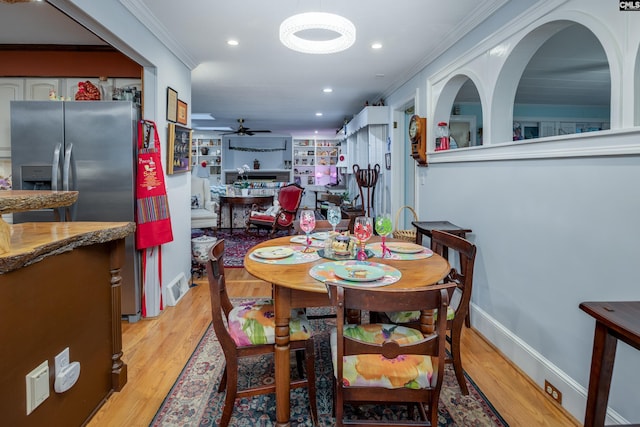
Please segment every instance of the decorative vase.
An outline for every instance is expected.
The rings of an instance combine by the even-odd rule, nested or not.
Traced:
[[[217,242],[217,238],[215,237],[205,235],[191,239],[192,245],[192,255],[194,260],[199,263],[203,264],[207,262],[208,258],[208,252],[213,245]]]
[[[209,151],[209,148],[207,147],[201,147],[200,150],[202,155],[208,155]]]
[[[253,169],[257,170],[260,169],[260,162],[256,159],[255,161],[254,159],[253,165]]]

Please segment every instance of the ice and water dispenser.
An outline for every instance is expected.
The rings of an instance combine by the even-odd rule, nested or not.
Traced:
[[[52,168],[50,164],[48,165],[23,165],[20,167],[21,175],[19,178],[19,188],[15,189],[26,190],[52,190]],[[16,223],[40,221],[59,221],[61,217],[65,216],[64,211],[61,207],[60,209],[47,209],[33,210],[25,212],[17,212],[13,213],[13,222]]]
[[[36,166],[30,165],[29,166],[23,165],[21,168],[21,175],[20,190],[52,190],[52,169],[51,165],[40,165]]]

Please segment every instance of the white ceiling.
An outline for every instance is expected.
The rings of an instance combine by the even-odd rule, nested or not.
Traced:
[[[237,118],[244,118],[246,127],[310,137],[316,129],[319,137],[333,137],[343,122],[359,112],[367,101],[374,104],[397,88],[466,33],[483,21],[507,0],[459,0],[454,3],[434,0],[279,0],[270,2],[263,0],[214,1],[210,0],[120,0],[135,11],[142,23],[151,29],[192,69],[191,113],[209,113],[216,119],[207,121],[192,120],[192,127],[213,126],[237,128]],[[99,44],[103,42],[46,3],[0,3],[0,44]],[[337,13],[350,19],[357,28],[357,42],[347,51],[330,55],[308,55],[289,50],[279,42],[278,27],[287,16],[307,11],[319,11]],[[580,67],[591,48],[549,49],[555,65]],[[536,76],[529,75],[527,80],[534,86],[544,86]],[[542,54],[537,61],[540,69],[549,64]],[[225,44],[229,38],[236,38],[240,45],[233,47]],[[383,48],[377,51],[370,48],[372,42],[382,42]],[[575,85],[575,93],[584,92],[585,85]],[[333,94],[322,93],[324,87],[333,87]],[[596,76],[592,73],[588,85],[592,87]],[[588,98],[593,102],[597,97],[593,90]],[[589,61],[602,62],[603,53],[600,57]],[[539,88],[530,93],[540,95]],[[565,90],[564,99],[572,94]],[[574,76],[569,81],[580,80]]]

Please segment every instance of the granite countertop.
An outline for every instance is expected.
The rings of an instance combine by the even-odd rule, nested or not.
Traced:
[[[135,231],[135,223],[131,222],[40,222],[16,224],[11,226],[11,245],[8,251],[0,255],[0,274],[7,273],[38,262],[48,257],[73,250],[74,248],[107,242],[124,238]]]

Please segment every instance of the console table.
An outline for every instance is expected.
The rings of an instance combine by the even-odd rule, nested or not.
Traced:
[[[231,234],[233,231],[233,206],[250,206],[254,204],[265,207],[265,206],[273,204],[274,196],[272,195],[266,196],[251,195],[247,196],[220,196],[219,201],[218,224],[219,231],[222,227],[222,212],[224,204],[228,206],[229,218],[229,228]]]
[[[582,302],[578,307],[596,320],[593,349],[584,426],[589,427],[599,427],[604,425],[615,356],[618,339],[640,351],[640,301],[623,301],[619,302]]]

